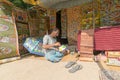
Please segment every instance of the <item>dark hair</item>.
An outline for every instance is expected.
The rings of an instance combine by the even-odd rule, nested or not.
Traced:
[[[50,34],[54,31],[60,30],[59,29],[55,27],[56,28],[53,28],[49,30],[48,29],[48,34]]]

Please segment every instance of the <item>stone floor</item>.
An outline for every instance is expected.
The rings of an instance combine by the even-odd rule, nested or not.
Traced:
[[[71,68],[67,69],[66,70],[65,66],[67,63],[67,61],[62,61],[58,63],[52,63],[48,61],[44,60],[40,60],[40,58],[23,58],[23,59],[8,63],[0,65],[0,80],[99,80],[99,69],[98,65],[94,62],[84,62],[78,61],[77,64],[80,64],[84,67],[78,71],[72,74],[67,71]]]
[[[120,80],[120,71],[107,70],[103,69],[104,70],[100,70],[100,76],[101,80]]]

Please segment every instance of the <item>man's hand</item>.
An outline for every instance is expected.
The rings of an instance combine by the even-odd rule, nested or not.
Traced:
[[[61,46],[60,42],[55,42],[57,43],[46,45],[41,46],[45,49],[50,49],[52,47],[57,47]]]
[[[57,42],[53,45],[57,47],[61,46],[60,42]]]

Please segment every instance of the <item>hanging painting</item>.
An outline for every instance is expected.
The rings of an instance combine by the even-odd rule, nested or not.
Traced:
[[[101,8],[100,4],[100,0],[94,0],[93,3],[93,12],[94,10],[93,15],[93,28],[96,28],[101,27],[100,18],[101,17],[100,12],[100,8]],[[95,7],[94,8],[94,6],[95,6]]]
[[[16,21],[23,22],[27,23],[28,22],[28,18],[27,11],[24,11],[20,9],[16,9],[14,10]]]
[[[61,12],[61,28],[62,26],[61,30],[62,28],[61,33],[61,38],[67,38],[67,10],[65,9],[64,8]]]
[[[68,8],[67,11],[67,25],[68,23],[67,28],[67,35],[69,44],[74,45],[77,43],[77,34],[79,30],[77,29],[80,27],[81,15],[80,17],[81,10],[80,6],[74,6],[76,7]]]
[[[101,6],[100,15],[101,13],[101,22],[102,26],[106,26],[115,25],[120,25],[120,0],[100,0]]]
[[[20,54],[24,54],[28,52],[27,51],[23,46],[23,44],[26,38],[29,37],[29,29],[28,24],[18,23],[17,21],[16,25],[18,34],[19,48]]]
[[[51,8],[48,12],[48,14],[50,17],[50,28],[52,28],[56,27],[56,10],[52,9]]]
[[[81,20],[82,29],[92,29],[93,27],[93,3],[91,2],[87,3],[86,3],[82,5],[81,4],[82,12],[81,16],[82,14],[82,22]]]

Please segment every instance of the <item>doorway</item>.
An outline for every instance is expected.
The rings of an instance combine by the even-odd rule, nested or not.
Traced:
[[[62,31],[61,27],[62,29],[61,22],[61,10],[57,12],[56,13],[56,26],[60,31],[60,33],[57,39],[61,44],[68,44],[68,42],[67,38],[62,38]]]

